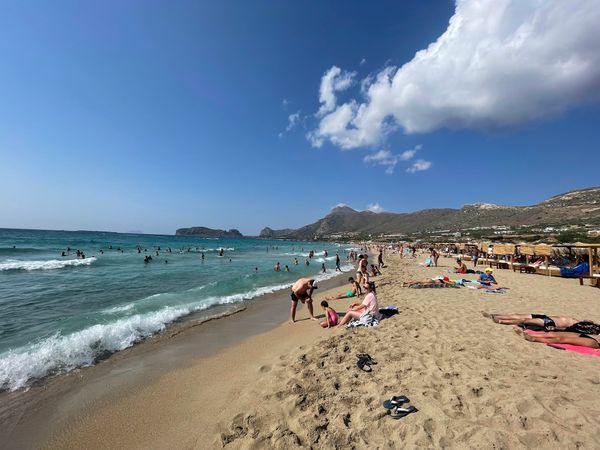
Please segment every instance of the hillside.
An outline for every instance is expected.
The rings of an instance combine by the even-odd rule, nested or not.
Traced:
[[[568,192],[555,196],[538,204],[524,207],[495,205],[486,203],[466,205],[459,209],[428,209],[410,213],[402,213],[358,211],[345,206],[333,208],[328,215],[314,223],[295,230],[273,230],[266,228],[261,233],[261,237],[297,239],[306,239],[325,238],[333,235],[344,234],[370,235],[381,234],[387,235],[446,230],[460,232],[469,229],[500,227],[531,227],[535,226],[554,227],[573,225],[600,225],[600,186]]]

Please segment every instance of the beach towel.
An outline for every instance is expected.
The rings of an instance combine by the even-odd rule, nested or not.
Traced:
[[[583,262],[572,268],[560,268],[560,273],[561,277],[579,277],[583,275],[589,274],[589,265],[587,262]]]
[[[346,325],[346,328],[351,328],[363,326],[368,327],[378,326],[379,322],[378,318],[376,318],[373,314],[367,311],[361,315],[359,319],[355,319]]]
[[[419,266],[425,267],[429,267],[433,265],[432,257],[428,256],[425,261],[424,263],[419,263]]]
[[[581,354],[596,356],[600,356],[600,349],[596,349],[588,347],[568,344],[545,344],[554,348],[573,352]],[[526,329],[525,332],[531,334],[540,334],[545,333],[542,331],[535,331],[530,329]]]
[[[379,313],[383,318],[387,318],[397,314],[400,312],[396,306],[386,306],[388,307],[381,308],[379,309]]]
[[[415,289],[430,288],[459,288],[459,286],[451,284],[443,283],[419,283],[411,285],[407,287]]]

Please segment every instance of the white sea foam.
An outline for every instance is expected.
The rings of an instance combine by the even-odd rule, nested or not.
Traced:
[[[118,306],[106,309],[101,312],[104,314],[115,314],[132,310],[132,309],[136,306],[132,303],[121,306]]]
[[[15,351],[10,351],[0,356],[0,389],[13,391],[26,386],[29,381],[42,378],[50,374],[61,371],[67,371],[80,367],[92,365],[99,356],[124,349],[145,338],[165,328],[166,325],[191,312],[188,308],[171,308],[167,307],[162,310],[142,315],[136,315],[107,324],[98,324],[74,333],[64,336],[58,333],[51,337],[32,345],[28,348]]]
[[[96,261],[96,257],[92,257],[84,259],[75,259],[53,260],[30,261],[12,260],[2,263],[0,263],[0,271],[17,270],[24,270],[28,271],[37,270],[47,270],[90,265]]]

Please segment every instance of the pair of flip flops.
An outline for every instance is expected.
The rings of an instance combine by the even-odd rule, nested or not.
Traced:
[[[383,407],[391,411],[391,417],[395,419],[399,419],[404,417],[419,410],[416,407],[410,404],[407,408],[401,407],[405,403],[409,403],[410,399],[403,395],[400,396],[394,396],[390,399],[383,402]]]
[[[362,354],[357,354],[357,366],[362,370],[366,372],[371,372],[372,370],[372,365],[376,365],[378,363],[369,355],[360,353]]]

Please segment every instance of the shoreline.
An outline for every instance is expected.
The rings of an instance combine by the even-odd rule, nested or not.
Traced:
[[[286,288],[244,301],[234,305],[218,305],[207,311],[198,312],[172,324],[161,332],[133,346],[115,353],[93,365],[41,380],[26,390],[0,393],[0,435],[6,438],[13,448],[39,448],[53,436],[72,426],[82,414],[111,403],[124,395],[128,395],[155,381],[164,373],[175,368],[182,369],[201,359],[213,357],[226,349],[252,337],[281,326],[288,320],[290,303]],[[343,272],[319,282],[320,292],[336,288],[345,284],[344,276],[350,276],[351,272]],[[298,319],[304,316],[306,308],[303,304],[299,309]],[[320,307],[315,300],[315,315],[320,315]]]

